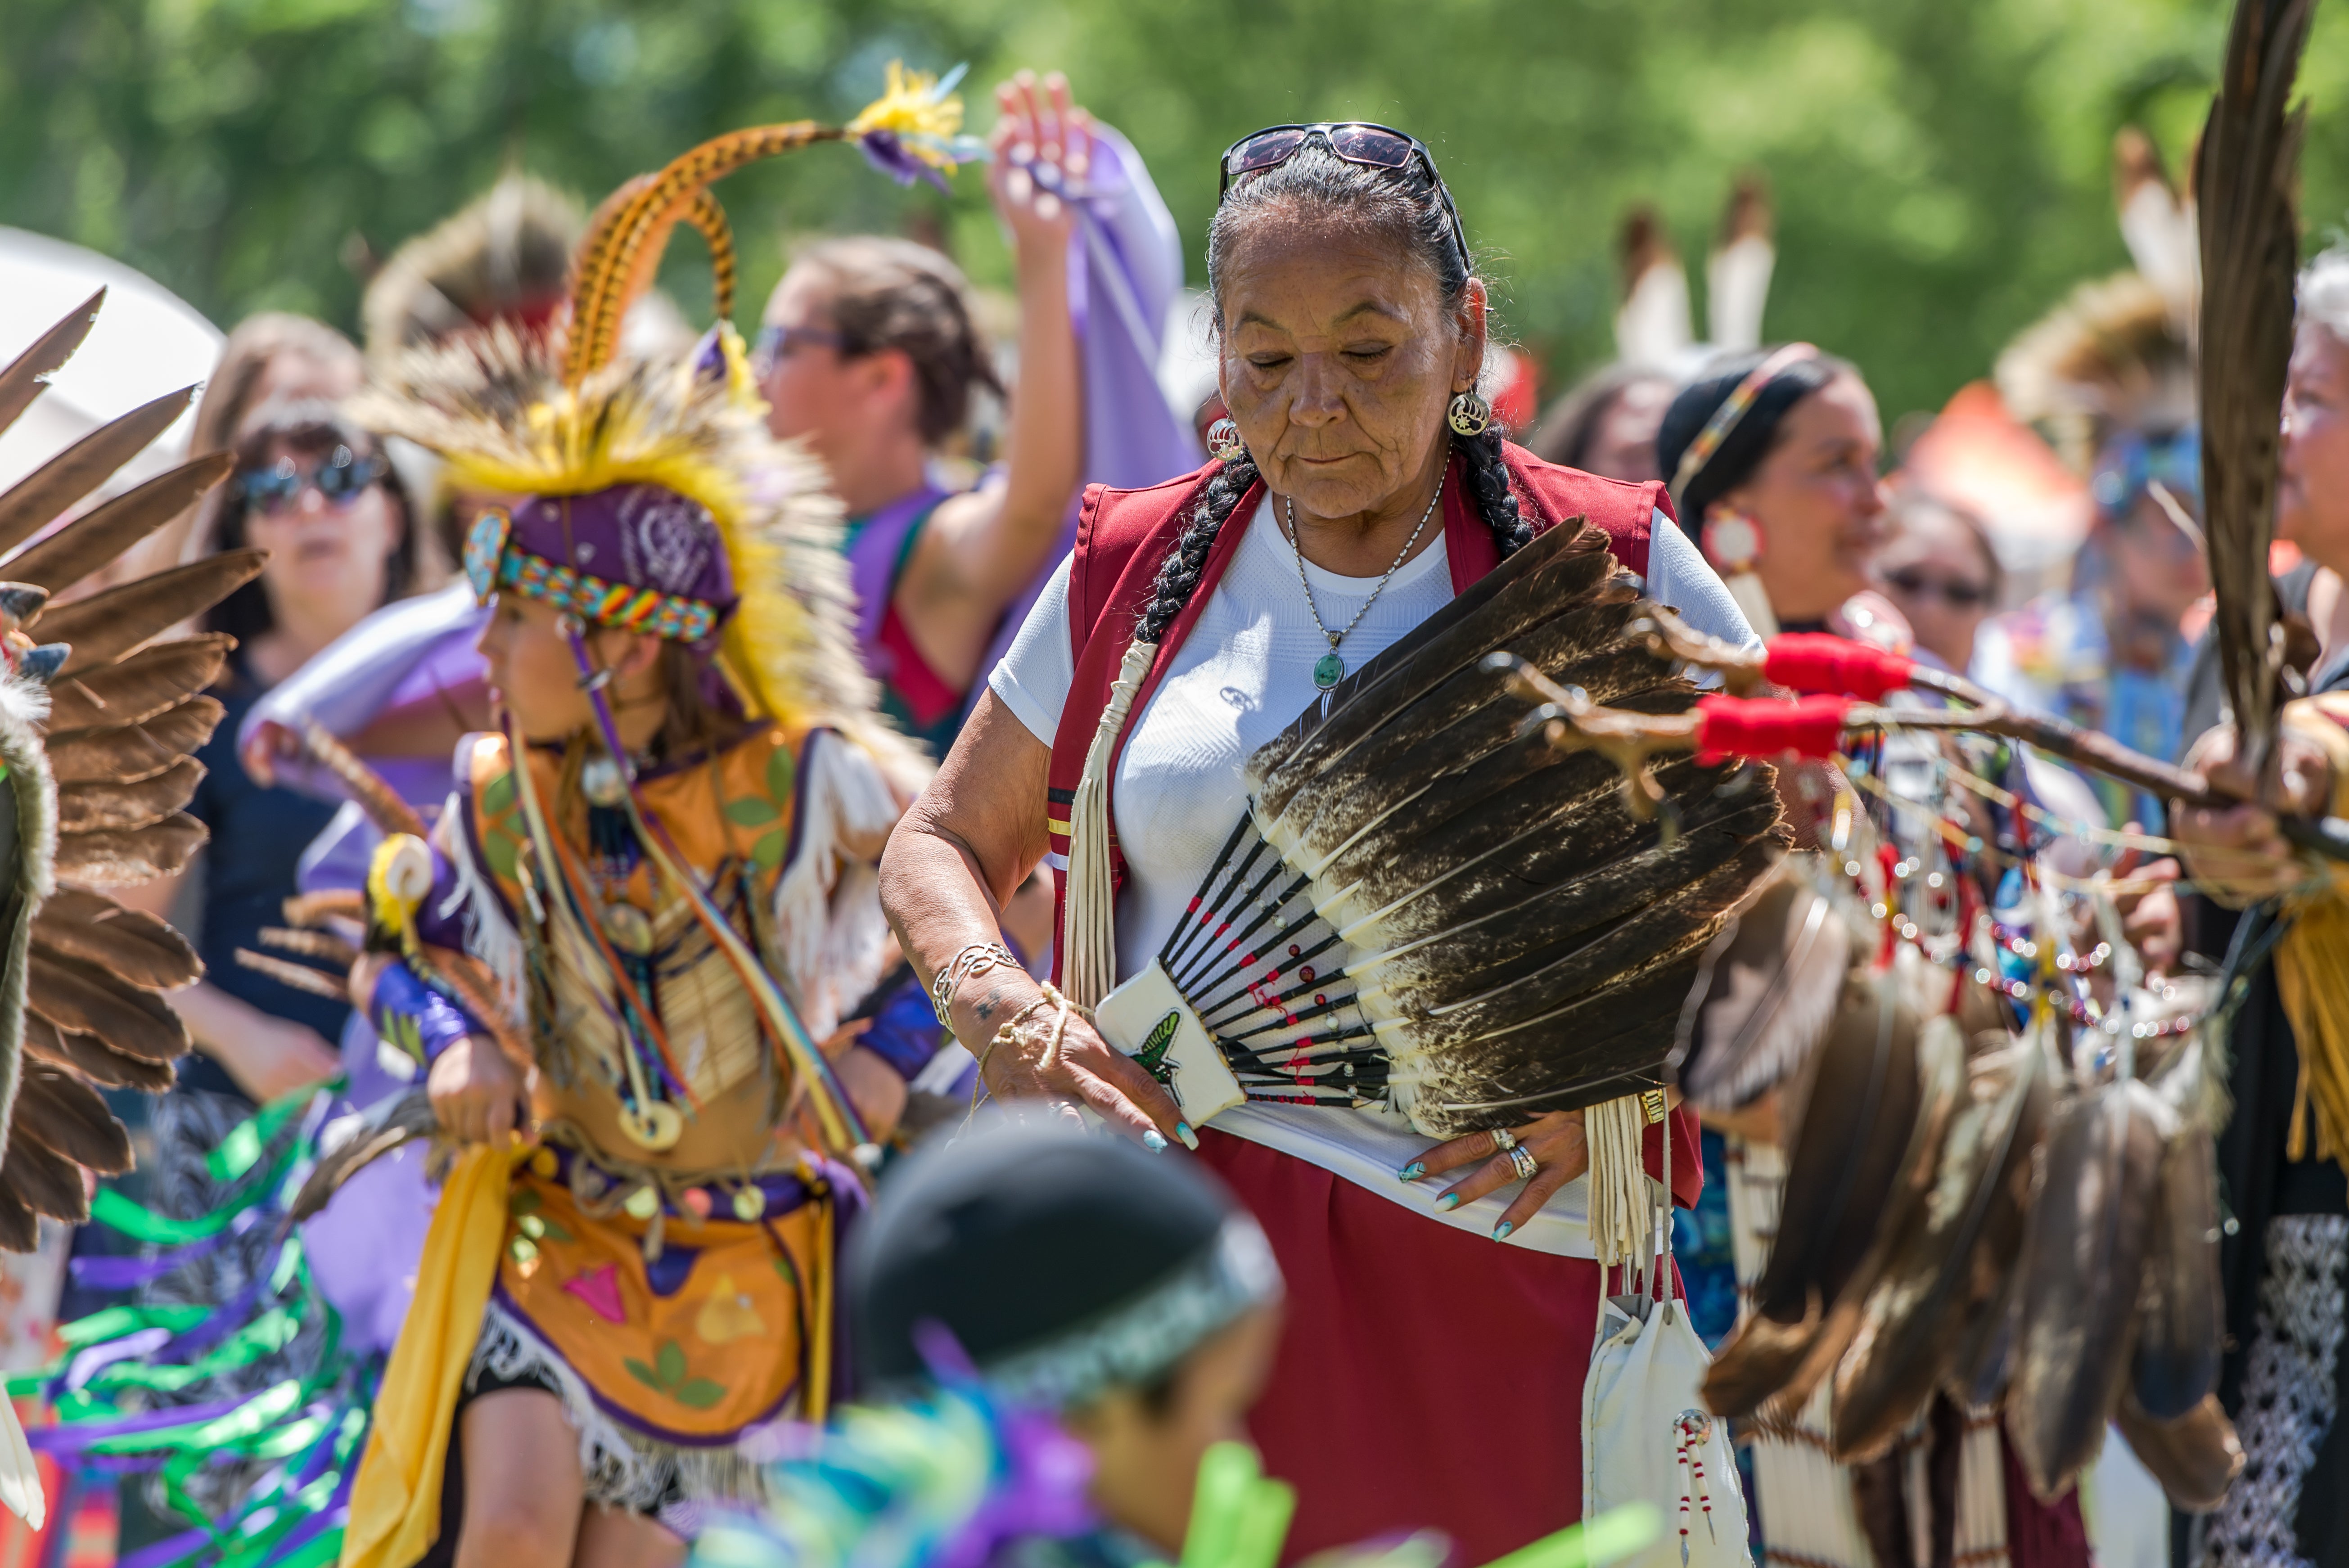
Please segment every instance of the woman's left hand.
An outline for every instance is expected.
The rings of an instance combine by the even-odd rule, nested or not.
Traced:
[[[1510,1130],[1516,1148],[1506,1147],[1504,1136],[1482,1130],[1435,1145],[1399,1173],[1402,1180],[1415,1183],[1466,1170],[1467,1175],[1448,1187],[1438,1198],[1438,1205],[1449,1212],[1523,1179],[1526,1188],[1507,1207],[1493,1235],[1501,1241],[1533,1217],[1558,1190],[1588,1171],[1588,1156],[1582,1110],[1550,1112]],[[1535,1171],[1527,1178],[1514,1155],[1520,1151],[1533,1158]]]
[[[1039,82],[1032,73],[1024,71],[998,88],[999,119],[990,139],[993,154],[988,178],[996,204],[1020,251],[1060,265],[1075,222],[1072,198],[1081,191],[1091,170],[1092,137],[1090,115],[1071,104],[1067,79],[1056,72]]]

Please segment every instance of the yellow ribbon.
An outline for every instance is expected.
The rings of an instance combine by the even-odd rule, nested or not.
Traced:
[[[444,1467],[462,1382],[477,1345],[505,1238],[512,1169],[533,1151],[528,1145],[477,1145],[461,1151],[441,1191],[419,1264],[414,1297],[390,1357],[374,1408],[374,1424],[356,1478],[340,1562],[342,1568],[410,1568],[438,1538]]]

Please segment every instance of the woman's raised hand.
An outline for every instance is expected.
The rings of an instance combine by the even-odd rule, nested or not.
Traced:
[[[1056,248],[1043,253],[1057,260],[1075,223],[1071,198],[1081,191],[1090,172],[1092,138],[1089,113],[1071,104],[1066,77],[1055,72],[1040,81],[1031,72],[1023,71],[997,88],[999,118],[990,139],[993,155],[988,179],[998,209],[1023,254],[1047,243]]]
[[[1493,1233],[1495,1240],[1503,1240],[1535,1215],[1556,1192],[1588,1169],[1588,1154],[1582,1110],[1550,1112],[1506,1132],[1475,1131],[1435,1145],[1397,1174],[1408,1183],[1427,1181],[1465,1169],[1469,1173],[1438,1196],[1438,1206],[1448,1212],[1523,1179],[1526,1187],[1505,1211]],[[1530,1159],[1531,1175],[1524,1167]]]

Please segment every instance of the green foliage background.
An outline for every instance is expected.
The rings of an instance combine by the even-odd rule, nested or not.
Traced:
[[[2215,0],[0,0],[0,221],[77,240],[146,269],[223,324],[266,305],[356,322],[357,239],[378,254],[450,211],[515,160],[591,199],[709,133],[766,119],[846,117],[877,90],[884,61],[974,66],[974,121],[992,119],[984,85],[1018,64],[1066,68],[1084,98],[1141,146],[1197,256],[1223,144],[1268,121],[1353,116],[1408,126],[1434,145],[1478,244],[1493,252],[1507,326],[1545,357],[1554,382],[1609,352],[1615,225],[1636,199],[1660,203],[1685,254],[1699,257],[1734,173],[1765,171],[1778,204],[1781,261],[1766,327],[1856,357],[1877,383],[1888,414],[1935,406],[2073,282],[2126,264],[2108,196],[2110,136],[2126,120],[2147,124],[2176,167],[2199,122],[2227,15]],[[746,249],[746,312],[756,309],[791,232],[936,222],[982,279],[1006,270],[979,180],[967,172],[952,199],[888,187],[843,150],[823,149],[737,176],[721,191]],[[2349,17],[2323,10],[2303,80],[2312,115],[2304,206],[2317,243],[2349,201]],[[689,308],[708,299],[688,236],[672,257],[671,285]]]

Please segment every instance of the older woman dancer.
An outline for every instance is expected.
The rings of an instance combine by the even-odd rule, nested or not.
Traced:
[[[1485,1132],[1434,1145],[1378,1106],[1320,1107],[1249,1100],[1195,1132],[1154,1079],[1073,1016],[1060,1032],[1036,983],[1008,964],[973,973],[957,956],[995,940],[999,905],[1039,861],[1069,810],[1060,792],[1092,738],[1130,637],[1158,645],[1113,768],[1112,820],[1126,865],[1116,924],[1120,976],[1145,966],[1244,805],[1243,762],[1338,677],[1407,634],[1543,526],[1578,516],[1607,531],[1616,561],[1700,624],[1737,643],[1751,638],[1725,590],[1669,520],[1661,485],[1615,482],[1542,463],[1484,428],[1475,387],[1485,348],[1486,297],[1450,198],[1423,145],[1385,127],[1278,127],[1234,144],[1207,255],[1231,428],[1219,431],[1222,460],[1145,491],[1090,491],[1076,551],[1040,598],[930,790],[895,832],[884,864],[884,903],[925,978],[945,974],[953,1027],[978,1051],[993,1093],[1081,1103],[1143,1142],[1193,1142],[1265,1225],[1293,1304],[1268,1391],[1250,1421],[1270,1470],[1299,1485],[1294,1553],[1429,1523],[1452,1532],[1466,1561],[1484,1561],[1572,1521],[1579,1513],[1584,1387],[1599,1289],[1587,1227],[1552,1199],[1588,1167],[1580,1112],[1548,1115],[1516,1130],[1516,1168]],[[1694,1193],[1689,1125],[1675,1117],[1680,1197]]]

